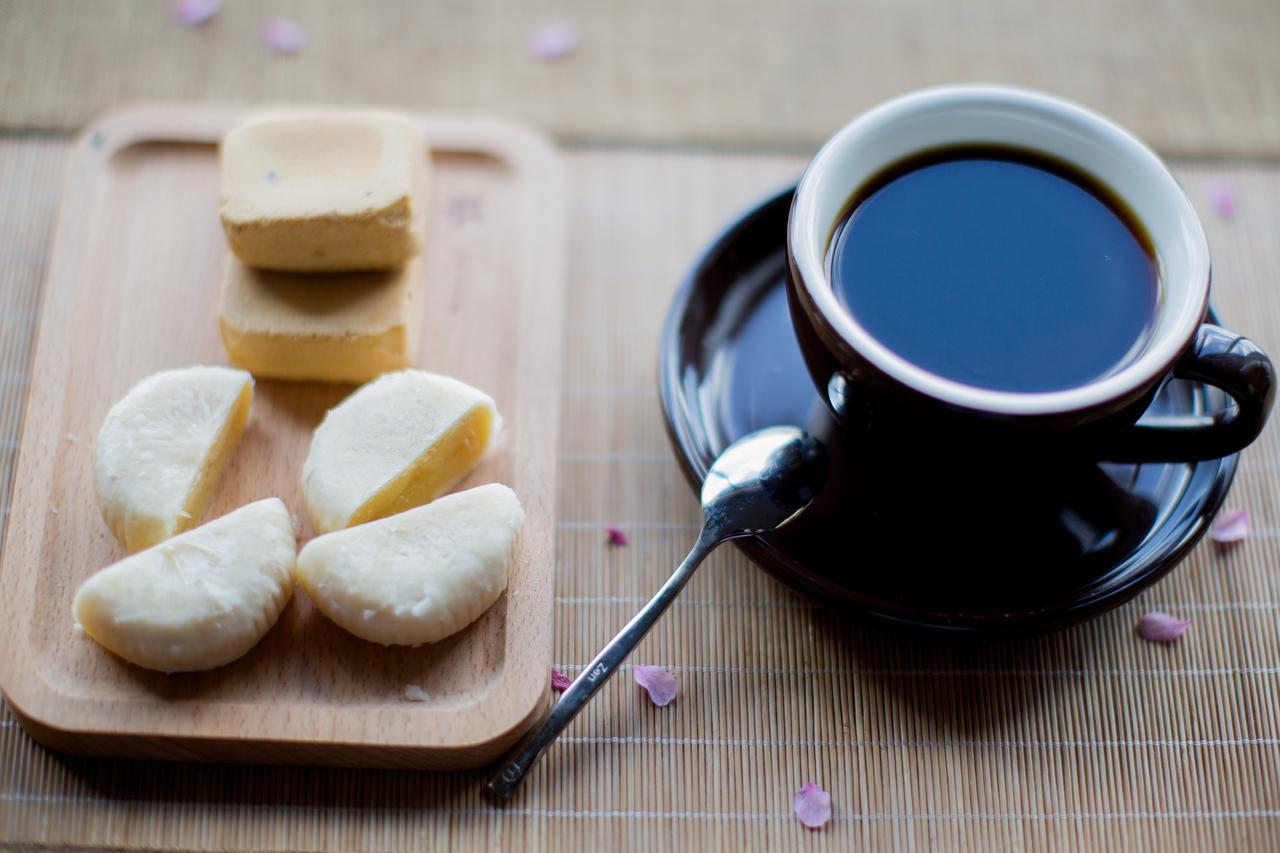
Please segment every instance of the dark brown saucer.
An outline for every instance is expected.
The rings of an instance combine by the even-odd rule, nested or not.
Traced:
[[[949,459],[847,446],[813,387],[792,332],[784,285],[786,223],[793,190],[785,190],[747,212],[714,241],[695,265],[674,298],[662,336],[660,374],[662,403],[676,454],[696,490],[715,456],[737,437],[766,426],[795,423],[824,439],[835,463],[827,488],[806,514],[770,539],[745,540],[740,546],[757,563],[783,581],[823,603],[900,625],[959,632],[1027,632],[1062,627],[1121,605],[1170,570],[1204,534],[1233,481],[1238,455],[1196,463],[1160,464],[1068,463],[1012,473],[992,459]],[[1175,380],[1164,387],[1150,410],[1152,414],[1188,414],[1215,410],[1224,404],[1220,390]]]

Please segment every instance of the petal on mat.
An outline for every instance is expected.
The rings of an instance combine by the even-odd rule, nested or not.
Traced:
[[[1218,181],[1211,187],[1209,195],[1210,205],[1217,216],[1225,220],[1230,220],[1234,218],[1236,211],[1236,196],[1232,188],[1224,182]]]
[[[527,46],[530,56],[541,61],[552,61],[566,56],[577,48],[581,40],[581,31],[577,25],[567,20],[555,20],[542,23],[532,28],[528,33]]]
[[[275,52],[285,54],[297,53],[307,46],[308,38],[304,28],[294,20],[284,17],[277,16],[265,19],[260,28],[260,36],[263,43],[266,47]]]
[[[196,27],[210,20],[220,12],[223,6],[222,0],[177,0],[172,6],[174,19],[180,25],[186,27]]]
[[[1166,613],[1155,611],[1142,615],[1137,625],[1137,631],[1140,636],[1147,641],[1167,644],[1173,642],[1189,629],[1191,621],[1178,618]]]
[[[559,692],[563,692],[571,685],[572,681],[569,677],[559,672],[554,666],[551,670],[551,686],[554,691]]]
[[[664,707],[673,701],[677,693],[677,681],[665,668],[658,666],[636,666],[634,670],[634,678],[637,684],[646,690],[652,703],[659,707]]]
[[[793,811],[802,824],[811,829],[817,829],[823,827],[831,818],[832,812],[830,794],[815,783],[807,782],[795,793],[793,801]]]
[[[1210,531],[1210,536],[1213,541],[1220,544],[1236,543],[1247,538],[1249,534],[1251,518],[1248,508],[1233,508],[1220,511],[1212,524]]]

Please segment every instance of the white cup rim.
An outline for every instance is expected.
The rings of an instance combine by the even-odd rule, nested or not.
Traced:
[[[1207,310],[1210,275],[1208,242],[1192,204],[1159,157],[1139,139],[1111,121],[1075,103],[1027,89],[989,84],[958,84],[920,90],[883,103],[848,123],[825,143],[809,165],[799,183],[788,225],[788,248],[805,292],[832,328],[863,357],[892,378],[935,399],[972,410],[1019,416],[1049,415],[1089,409],[1134,393],[1161,379],[1192,340]],[[826,271],[826,247],[836,223],[819,211],[819,190],[831,185],[833,172],[847,165],[851,153],[877,133],[938,113],[971,110],[980,122],[988,114],[1032,118],[1042,132],[1053,132],[1053,123],[1084,137],[1099,150],[1108,149],[1125,157],[1126,180],[1141,182],[1144,206],[1104,179],[1146,225],[1142,207],[1161,212],[1169,227],[1151,235],[1161,269],[1162,299],[1155,332],[1142,353],[1113,373],[1085,385],[1064,390],[1025,393],[976,387],[934,374],[898,355],[872,336],[838,300]],[[1099,174],[1087,157],[1046,152],[1092,175]],[[878,168],[841,189],[847,200]],[[1003,143],[1003,138],[972,138],[945,144]],[[899,151],[896,160],[937,145],[925,145]]]

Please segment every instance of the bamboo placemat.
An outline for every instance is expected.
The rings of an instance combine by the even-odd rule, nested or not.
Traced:
[[[508,807],[492,807],[478,794],[482,775],[131,763],[55,756],[31,743],[5,710],[0,721],[0,841],[41,845],[242,849],[829,849],[872,848],[1279,849],[1280,838],[1280,427],[1272,427],[1246,455],[1229,502],[1254,511],[1254,536],[1229,554],[1204,545],[1162,583],[1119,611],[1069,631],[1033,640],[972,645],[904,637],[848,622],[791,593],[729,549],[716,554],[636,655],[636,662],[666,664],[679,678],[681,693],[673,707],[654,709],[625,676],[608,685]],[[696,251],[734,211],[799,173],[797,158],[598,150],[570,152],[570,271],[557,556],[555,657],[567,672],[586,661],[684,554],[697,519],[696,505],[668,452],[655,392],[656,341],[668,297]],[[0,142],[0,441],[5,508],[30,342],[65,140],[35,137]],[[1280,354],[1280,168],[1183,162],[1177,172],[1204,212],[1215,257],[1215,299],[1225,319]],[[790,814],[791,793],[809,779],[832,791],[836,819],[822,832],[806,832]],[[1138,614],[1155,607],[1194,619],[1192,630],[1170,649],[1142,643],[1132,632]],[[1238,217],[1223,222],[1203,204],[1215,181],[1228,181],[1238,195]],[[631,545],[612,549],[604,541],[607,523],[623,527]]]
[[[1280,7],[1274,0],[1074,0],[1070,2],[1003,0],[644,0],[535,0],[360,0],[228,0],[219,17],[194,30],[180,30],[170,19],[168,0],[0,0],[0,127],[76,129],[111,108],[139,99],[264,101],[391,102],[426,109],[477,110],[524,118],[562,138],[808,146],[825,138],[846,119],[892,95],[938,83],[973,80],[1027,84],[1083,101],[1131,128],[1157,147],[1168,152],[1280,155]],[[584,33],[577,52],[552,64],[531,61],[524,45],[530,26],[546,19],[574,20]],[[310,42],[294,57],[273,56],[261,47],[256,29],[266,15],[290,15],[306,28]]]

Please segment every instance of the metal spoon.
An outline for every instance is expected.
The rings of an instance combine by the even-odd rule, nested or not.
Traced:
[[[828,466],[826,450],[819,441],[795,427],[773,427],[750,434],[731,444],[714,462],[702,486],[701,501],[704,513],[704,528],[686,558],[651,600],[594,658],[555,704],[543,726],[519,744],[486,788],[496,798],[510,798],[537,760],[617,669],[685,586],[701,562],[718,544],[733,539],[762,534],[778,529],[793,519],[811,503],[826,479]]]

